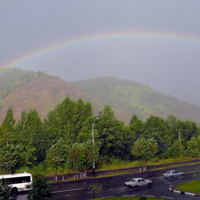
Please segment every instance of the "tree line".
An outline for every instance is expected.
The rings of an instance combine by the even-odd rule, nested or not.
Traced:
[[[4,76],[1,76],[0,81],[0,100],[3,100],[13,91],[25,85],[34,80],[47,75],[46,73],[41,71],[35,72],[24,70],[17,68],[13,68],[4,72]],[[1,70],[5,70],[6,69],[1,69],[0,71],[1,73]],[[1,104],[1,101],[0,102]]]
[[[106,105],[94,125],[94,132],[95,144],[93,144],[92,137],[92,125],[97,116],[93,115],[92,107],[90,103],[84,103],[82,99],[76,101],[72,100],[67,96],[62,103],[56,106],[54,110],[50,111],[45,119],[41,120],[36,109],[22,112],[20,120],[16,121],[14,117],[12,107],[9,108],[5,117],[0,127],[0,170],[4,173],[11,173],[15,171],[16,167],[21,166],[29,167],[43,163],[54,168],[56,172],[60,167],[63,171],[67,168],[77,172],[86,172],[91,169],[94,160],[97,167],[115,162],[116,160],[125,161],[138,160],[143,165],[145,171],[147,161],[156,156],[160,159],[166,158],[189,157],[198,157],[200,146],[200,131],[196,122],[189,120],[179,120],[174,116],[170,115],[165,119],[155,116],[150,116],[145,122],[138,118],[137,115],[133,115],[130,120],[128,125],[117,119],[110,105]]]

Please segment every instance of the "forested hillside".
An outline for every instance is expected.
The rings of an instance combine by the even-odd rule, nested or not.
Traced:
[[[68,83],[58,77],[50,76],[43,72],[34,72],[18,69],[11,69],[1,74],[0,79],[0,122],[4,118],[9,107],[12,105],[15,119],[19,119],[20,115],[23,110],[30,110],[36,108],[42,120],[45,118],[49,112],[67,96],[74,100],[81,98],[85,102],[90,102],[92,105],[94,115],[95,114],[102,110],[104,105],[109,104],[115,112],[115,116],[119,119],[126,122],[127,125],[130,119],[133,114],[136,114],[140,119],[145,120],[151,115],[154,115],[165,118],[171,114],[182,120],[188,119],[193,120],[199,123],[200,121],[200,107],[176,100],[176,98],[162,94],[153,90],[147,86],[133,81],[129,81],[115,78],[100,78],[91,80],[72,82]]]
[[[135,114],[141,119],[146,120],[150,115],[154,115],[165,118],[171,114],[175,116],[180,119],[189,119],[200,123],[200,107],[183,102],[179,101],[175,98],[168,95],[164,95],[151,89],[151,88],[145,85],[132,81],[106,77],[107,78],[100,78],[89,80],[73,82],[70,82],[71,84],[95,100],[103,105],[109,104],[114,110],[125,113],[131,116]]]
[[[48,75],[44,72],[39,72],[41,71],[35,72],[29,71],[16,68],[5,70],[7,69],[1,68],[0,71],[0,109],[1,109],[3,104],[3,100],[13,91],[27,84],[33,80],[35,80],[41,77],[47,76]]]
[[[73,86],[58,77],[48,75],[44,72],[35,72],[14,68],[6,71],[2,68],[2,74],[0,77],[0,123],[3,120],[9,107],[12,106],[14,114],[14,116],[17,120],[20,119],[21,113],[22,111],[26,110],[28,111],[35,108],[37,109],[40,117],[44,119],[51,110],[55,108],[55,106],[63,101],[67,97],[65,96],[70,96],[71,99],[76,100],[80,98],[85,102],[90,102],[92,105],[94,115],[103,109],[102,105],[83,93]],[[116,111],[115,114],[119,119],[124,120],[128,123],[130,117],[128,114]]]
[[[47,75],[49,76],[44,76],[37,79],[33,80],[25,85],[12,92],[5,98],[2,109],[0,111],[0,117],[1,121],[5,117],[6,113],[10,106],[13,108],[14,116],[17,120],[21,118],[21,112],[25,110],[28,111],[36,108],[41,119],[44,119],[51,110],[52,110],[68,96],[72,99],[75,100],[82,98],[84,102],[91,102],[94,108],[94,114],[99,112],[103,107],[99,104],[94,101],[89,97],[75,88],[58,77],[51,76]]]

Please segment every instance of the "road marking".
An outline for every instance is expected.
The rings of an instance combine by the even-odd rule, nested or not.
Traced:
[[[175,199],[171,197],[161,196],[161,198],[173,199]]]
[[[52,193],[55,193],[68,192],[72,191],[81,190],[85,188],[77,188],[79,189],[74,189],[68,190],[56,191]]]

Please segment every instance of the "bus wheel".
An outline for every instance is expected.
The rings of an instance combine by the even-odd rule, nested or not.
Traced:
[[[17,195],[18,193],[18,189],[16,188],[12,188],[11,193],[13,195]]]

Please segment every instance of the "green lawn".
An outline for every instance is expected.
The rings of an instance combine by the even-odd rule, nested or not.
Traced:
[[[196,193],[200,193],[200,180],[196,180],[198,181],[193,181],[179,184],[174,187],[176,189],[182,191]]]
[[[110,197],[106,198],[100,198],[94,200],[139,200],[140,197]],[[147,197],[147,200],[163,200],[165,199],[151,197]]]
[[[139,169],[139,163],[138,161],[128,162],[122,162],[124,161],[117,163],[114,164],[104,165],[101,167],[103,168],[97,169],[99,171],[120,169],[124,169],[134,167],[138,167],[138,171]],[[178,158],[174,159],[172,158],[161,160],[157,159],[159,158],[155,158],[153,159],[146,164],[148,164],[147,169],[148,171],[148,166],[164,164],[172,164],[176,162],[187,161],[192,160],[194,161],[193,165],[194,163],[195,165],[195,159],[189,158]],[[29,168],[21,167],[16,170],[16,173],[22,173],[25,171],[26,171],[33,174],[36,169],[36,168],[40,167],[42,172],[43,171],[45,171],[45,177],[46,176],[54,176],[55,174],[55,169],[49,167],[45,170],[42,163],[40,163],[38,167],[34,167]],[[66,168],[64,172],[64,174],[73,173],[73,171]],[[178,163],[174,165],[174,167],[184,165],[192,165],[190,164],[192,163],[186,164],[187,163],[179,164]],[[59,168],[58,171],[58,175],[60,175],[63,173],[62,168]],[[165,167],[154,169],[156,170],[160,169],[164,169],[169,166],[163,166]],[[117,175],[115,171],[113,175]],[[3,172],[1,173],[0,171],[0,174],[4,174]],[[198,162],[196,162],[196,163],[200,163]]]

